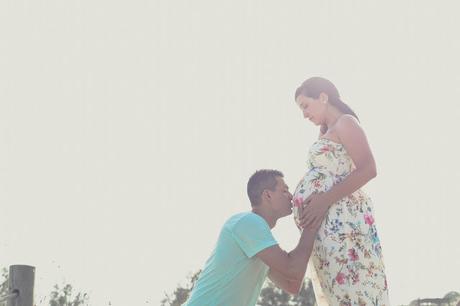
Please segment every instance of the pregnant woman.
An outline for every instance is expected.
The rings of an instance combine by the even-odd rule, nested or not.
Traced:
[[[319,139],[310,147],[306,172],[294,192],[294,218],[299,224],[299,210],[306,209],[307,224],[313,225],[321,223],[315,242],[309,265],[311,277],[318,305],[370,305],[389,306],[388,291],[381,248],[376,227],[371,200],[360,188],[376,176],[376,165],[364,132],[355,113],[341,100],[337,88],[328,80],[315,76],[305,81],[295,92],[295,101],[302,111],[304,117],[320,128]],[[308,204],[301,206],[304,201]]]

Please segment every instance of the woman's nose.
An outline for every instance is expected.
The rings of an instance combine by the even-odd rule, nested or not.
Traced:
[[[308,118],[309,117],[307,111],[304,110],[303,113],[304,118]]]

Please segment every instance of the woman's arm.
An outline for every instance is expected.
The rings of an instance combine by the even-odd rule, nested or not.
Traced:
[[[307,227],[316,226],[321,223],[327,211],[331,205],[346,196],[351,194],[363,186],[370,180],[376,176],[376,167],[375,162],[364,132],[360,125],[354,117],[350,115],[343,115],[338,120],[334,129],[338,137],[353,161],[355,168],[343,181],[335,185],[325,193],[313,194],[310,197],[310,204],[306,209],[306,221]]]
[[[347,152],[353,161],[356,168],[341,182],[335,185],[326,193],[330,202],[329,205],[356,191],[377,175],[376,166],[374,158],[369,146],[366,136],[363,130],[356,119],[350,115],[343,115],[338,121],[335,128],[336,134],[340,141],[344,146]]]

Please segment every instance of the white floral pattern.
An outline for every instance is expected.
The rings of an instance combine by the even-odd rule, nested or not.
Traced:
[[[335,203],[331,206],[318,232],[310,261],[313,265],[313,279],[318,305],[338,305],[343,306],[360,305],[370,305],[389,306],[388,290],[381,248],[374,219],[371,199],[361,189]],[[316,192],[324,192],[343,180],[353,171],[354,167],[353,161],[347,153],[343,145],[325,138],[321,138],[311,146],[307,166],[308,170],[294,192],[294,219],[298,222],[298,208],[309,195]]]

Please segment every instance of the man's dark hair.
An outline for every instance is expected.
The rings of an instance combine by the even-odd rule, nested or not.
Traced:
[[[247,191],[252,207],[259,205],[261,200],[261,196],[264,190],[268,189],[274,191],[276,186],[277,182],[276,178],[279,177],[283,178],[284,176],[282,172],[275,170],[262,169],[255,172],[250,178],[247,184]]]

